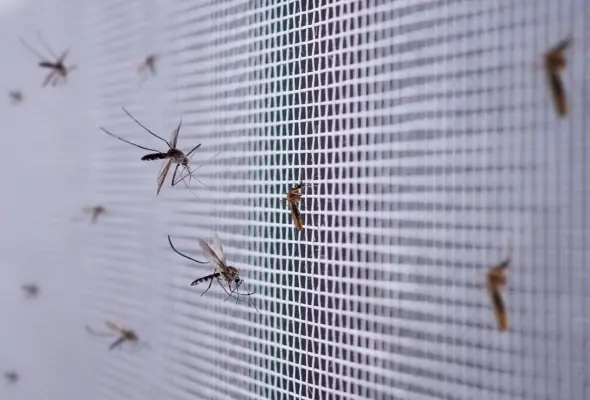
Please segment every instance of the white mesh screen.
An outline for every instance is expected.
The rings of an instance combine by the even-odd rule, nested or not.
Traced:
[[[33,118],[15,141],[25,147],[31,138],[56,137],[51,148],[31,150],[38,163],[19,165],[28,172],[44,168],[45,196],[51,199],[52,228],[31,243],[23,236],[15,237],[16,246],[53,246],[30,263],[51,255],[49,265],[30,271],[49,288],[38,304],[51,310],[34,318],[49,330],[47,354],[31,354],[19,364],[25,380],[8,395],[18,398],[178,399],[588,399],[589,316],[586,265],[588,250],[587,101],[588,5],[583,0],[409,1],[113,1],[77,3],[53,0],[29,13],[21,10],[9,27],[27,36],[39,28],[56,47],[70,46],[78,67],[65,88],[39,90],[42,77],[29,54],[13,46],[28,75],[32,94],[18,111],[3,111],[16,128],[19,120]],[[121,106],[166,139],[182,117],[179,145],[184,151],[201,142],[193,163],[204,163],[190,189],[166,186],[155,196],[159,162],[141,162],[144,152],[104,135],[99,126],[149,148],[162,145],[124,115]],[[206,286],[189,287],[190,281],[213,272],[213,266],[195,264],[174,254],[166,240],[169,233],[179,251],[203,261],[197,238],[210,240],[218,231],[230,263],[239,269],[260,310],[227,300],[218,284],[201,297]],[[573,38],[563,76],[572,113],[565,119],[557,118],[543,70],[543,53],[569,35]],[[506,257],[511,242],[513,257],[505,295],[510,317],[510,331],[499,333],[484,285],[488,269]],[[85,335],[84,324],[102,327],[107,317],[134,328],[149,348],[107,352],[109,342]],[[281,198],[299,180],[312,184],[302,195],[303,232],[298,233]],[[70,219],[83,205],[100,203],[109,211],[96,225]],[[135,69],[148,53],[158,54],[157,75],[142,82]],[[4,338],[28,346],[16,328]],[[53,361],[38,366],[35,357]],[[16,349],[9,359],[20,360]]]

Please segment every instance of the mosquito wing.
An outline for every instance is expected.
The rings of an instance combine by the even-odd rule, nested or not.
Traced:
[[[218,257],[223,263],[225,265],[227,265],[225,256],[221,240],[218,235],[217,232],[214,236],[211,246],[212,249]]]
[[[225,269],[225,264],[217,255],[214,250],[210,247],[208,243],[201,239],[198,239],[199,243],[203,250],[204,255],[207,259],[210,262],[218,268],[222,270]]]
[[[171,148],[176,148],[178,139],[179,133],[182,123],[182,119],[181,119],[178,126],[177,127],[173,133],[170,143]]]
[[[109,320],[108,320],[104,322],[106,323],[105,324],[108,328],[117,333],[121,333],[122,329],[119,325]]]
[[[168,158],[164,163],[158,177],[157,184],[157,194],[159,194],[167,175],[170,168],[172,162],[172,158]]]

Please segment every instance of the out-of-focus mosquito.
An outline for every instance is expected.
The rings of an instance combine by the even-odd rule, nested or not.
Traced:
[[[192,282],[190,286],[194,286],[200,283],[209,281],[210,282],[207,288],[201,295],[202,296],[209,290],[214,280],[221,286],[228,296],[226,300],[231,297],[234,298],[235,293],[236,302],[242,301],[240,296],[248,296],[248,302],[253,305],[258,312],[255,302],[252,300],[251,295],[256,294],[253,292],[240,293],[239,288],[243,284],[243,280],[239,275],[239,269],[228,265],[226,260],[221,241],[218,235],[216,234],[211,245],[201,239],[198,239],[200,245],[207,260],[215,266],[213,273],[197,279]],[[169,235],[168,236],[169,243],[174,252],[187,259],[202,264],[206,262],[198,261],[178,251],[174,246]],[[227,288],[223,285],[227,283]],[[235,286],[232,288],[232,283]]]
[[[8,94],[12,104],[14,105],[18,105],[19,104],[23,101],[24,97],[22,91],[18,90],[12,90],[8,92]]]
[[[152,77],[156,75],[156,64],[158,60],[158,57],[154,54],[150,54],[146,56],[146,57],[141,63],[138,68],[138,72],[139,74],[143,74],[145,72],[149,71]]]
[[[27,299],[32,299],[38,297],[38,295],[40,291],[39,287],[35,284],[22,284],[21,289],[24,293]]]
[[[503,332],[508,330],[508,316],[505,303],[501,292],[507,283],[507,278],[506,271],[510,263],[510,256],[499,264],[495,266],[488,272],[486,284],[488,292],[491,298],[493,310],[497,321],[499,330]]]
[[[193,148],[186,154],[180,150],[176,148],[180,129],[182,124],[182,119],[174,131],[171,140],[167,141],[154,133],[142,124],[136,119],[124,108],[121,109],[135,122],[141,127],[153,136],[161,140],[167,144],[168,148],[167,152],[161,152],[157,150],[141,146],[124,139],[108,131],[104,128],[100,127],[101,130],[111,136],[141,149],[154,152],[144,156],[140,159],[146,161],[159,160],[165,160],[157,179],[157,195],[159,193],[171,166],[172,162],[176,163],[172,179],[172,186],[176,186],[181,180],[190,191],[190,188],[184,179],[188,177],[190,182],[194,172],[189,169],[189,162],[193,154],[202,145],[199,144]],[[179,167],[184,170],[180,172],[178,179],[176,177]],[[183,176],[183,171],[187,171],[187,176]],[[196,179],[200,182],[199,178],[194,178]]]
[[[55,61],[49,61],[49,59],[36,50],[23,39],[20,39],[22,44],[33,54],[40,60],[38,65],[42,68],[45,68],[50,70],[43,83],[42,87],[44,87],[51,82],[51,86],[55,86],[60,82],[66,82],[68,73],[75,69],[77,65],[72,65],[68,67],[64,64],[69,51],[69,49],[67,49],[58,57],[47,43],[43,39],[39,32],[37,32],[38,39]]]
[[[8,384],[14,384],[19,380],[19,376],[17,372],[13,371],[8,371],[4,373],[4,377]]]
[[[106,213],[106,208],[101,205],[95,205],[93,206],[83,207],[83,211],[92,215],[91,223],[95,223],[100,215]]]
[[[106,326],[113,332],[106,333],[102,333],[95,331],[88,326],[86,327],[87,332],[94,336],[103,337],[107,337],[115,335],[120,336],[109,346],[109,350],[113,350],[121,345],[126,341],[135,343],[139,341],[138,335],[132,330],[126,329],[115,323],[109,320],[105,322]]]
[[[571,39],[567,38],[559,43],[545,54],[545,68],[550,89],[551,89],[553,99],[557,114],[561,117],[565,117],[568,113],[568,105],[562,78],[562,72],[566,65],[566,58],[564,53],[571,43]]]

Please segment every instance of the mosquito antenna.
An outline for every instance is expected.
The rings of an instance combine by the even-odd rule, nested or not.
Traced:
[[[168,236],[168,240],[170,245],[174,252],[175,252],[179,255],[185,258],[200,264],[207,264],[207,262],[204,262],[198,261],[180,252],[176,249],[172,243],[170,236],[169,234]]]
[[[33,54],[42,61],[47,61],[47,58],[43,56],[36,50],[23,39],[21,38],[19,38],[22,44]]]
[[[55,60],[59,60],[58,56],[56,55],[52,49],[43,38],[40,31],[37,31],[37,34],[38,38],[43,45],[52,57],[54,57]]]
[[[89,326],[87,325],[86,324],[85,328],[87,332],[93,336],[100,337],[111,337],[115,335],[111,333],[101,333],[94,330]]]
[[[197,146],[196,146],[186,154],[187,157],[191,156],[192,153],[199,148],[200,148],[201,144],[200,142]]]
[[[122,106],[123,111],[140,126],[152,135],[157,138],[161,140],[167,144],[169,148],[172,148],[169,142],[154,133],[146,127],[135,118],[123,107]]]
[[[109,135],[118,139],[126,143],[130,144],[134,146],[148,151],[152,151],[158,153],[159,153],[159,151],[138,145],[122,138],[106,130],[105,128],[101,127],[100,128],[101,130]]]

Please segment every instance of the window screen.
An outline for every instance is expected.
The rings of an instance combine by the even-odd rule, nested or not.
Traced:
[[[111,1],[77,4],[57,0],[21,17],[29,35],[41,24],[48,39],[72,48],[71,57],[79,66],[65,87],[40,91],[17,111],[25,118],[38,117],[26,125],[56,139],[50,149],[34,149],[39,165],[19,164],[27,172],[45,165],[46,196],[52,199],[50,231],[36,235],[35,243],[57,243],[29,260],[49,258],[56,274],[32,268],[49,282],[41,322],[51,327],[48,354],[56,364],[33,367],[22,361],[24,391],[111,399],[588,399],[588,282],[585,272],[588,250],[586,129],[588,5],[582,0],[410,1]],[[191,163],[200,167],[189,186],[166,184],[156,198],[157,162],[141,162],[143,152],[105,135],[99,126],[146,147],[165,146],[124,115],[121,106],[166,140],[182,119],[179,147],[185,151],[202,142]],[[259,309],[231,301],[216,283],[202,296],[207,284],[190,287],[191,280],[213,273],[213,266],[194,263],[175,254],[168,244],[168,233],[179,251],[204,261],[197,239],[209,240],[218,232],[230,264],[238,268]],[[566,118],[557,116],[546,78],[543,54],[565,38],[572,38],[562,76],[570,109]],[[509,256],[511,261],[504,295],[511,327],[502,334],[498,329],[486,287],[486,273]],[[136,330],[143,344],[108,353],[109,342],[85,334],[84,324],[102,327],[107,318]],[[280,203],[289,189],[302,180],[305,184],[300,204],[304,229],[296,231],[288,207]],[[70,218],[85,204],[103,204],[108,211],[96,224]],[[148,54],[157,54],[156,75],[138,74],[137,67]],[[33,64],[29,72],[34,85],[43,78]],[[44,380],[51,369],[58,384],[44,385]]]

